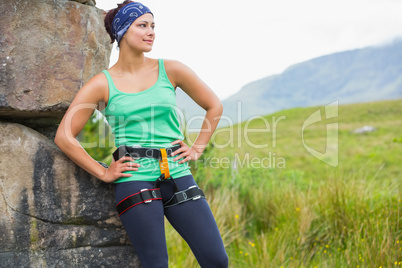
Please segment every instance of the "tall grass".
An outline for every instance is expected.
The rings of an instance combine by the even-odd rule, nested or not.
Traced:
[[[258,150],[251,148],[241,136],[242,146],[221,149],[211,146],[197,163],[192,163],[193,173],[198,183],[207,193],[207,198],[217,221],[230,259],[230,267],[402,267],[402,144],[397,142],[402,132],[402,101],[396,101],[340,106],[339,125],[339,164],[335,169],[311,157],[301,145],[300,131],[303,120],[317,108],[295,109],[276,114],[276,116],[285,115],[287,119],[277,133],[277,146]],[[235,168],[231,165],[224,168],[212,164],[213,160],[225,158],[233,159],[237,156],[262,157],[267,156],[271,152],[286,159],[286,168],[274,166],[270,168],[244,166]],[[198,267],[185,242],[167,225],[167,239],[171,245],[181,245],[182,251],[169,247],[170,263],[172,267]],[[310,129],[305,136],[311,146],[319,147],[325,143],[325,123]],[[365,125],[373,125],[378,129],[374,132],[362,135],[353,134],[352,130]],[[252,139],[254,143],[272,138],[255,135]],[[215,141],[221,144],[225,143],[227,137],[221,135]]]
[[[386,184],[379,176],[363,175],[358,173],[329,176],[321,186],[302,189],[293,184],[274,182],[265,187],[248,187],[249,182],[256,178],[244,173],[238,185],[208,191],[207,197],[219,227],[230,258],[231,267],[381,267],[402,267],[402,194],[401,177],[388,180]],[[196,262],[180,237],[168,227],[167,239],[171,245],[169,252],[172,267],[196,267]],[[263,172],[259,175],[264,176]]]
[[[232,267],[402,267],[402,100],[339,106],[339,117],[316,124],[305,131],[305,143],[319,150],[325,148],[326,124],[334,121],[339,122],[339,166],[331,167],[311,156],[303,146],[301,138],[302,123],[319,107],[293,109],[266,116],[268,121],[272,118],[287,117],[280,122],[276,133],[252,133],[249,138],[253,144],[269,144],[268,148],[256,149],[242,136],[238,137],[239,133],[243,134],[244,123],[233,127],[232,133],[221,131],[204,153],[199,161],[191,163],[192,172],[198,184],[203,188],[221,233]],[[166,222],[166,231],[170,267],[199,267],[188,246],[170,225]],[[256,167],[252,165],[234,166],[236,158],[243,159],[247,156],[250,160],[271,157],[273,161],[282,158],[286,160],[285,167],[273,164],[269,167]],[[376,131],[362,135],[354,134],[352,130],[366,125],[374,126]],[[236,142],[222,149],[217,145],[226,143],[230,137]],[[248,125],[263,129],[262,121],[256,120]]]

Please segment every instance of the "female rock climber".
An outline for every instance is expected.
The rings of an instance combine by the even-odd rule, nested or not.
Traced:
[[[130,1],[125,1],[116,8],[109,11],[105,17],[105,26],[112,42],[116,41],[119,48],[119,59],[113,66],[95,76],[79,90],[62,120],[57,131],[55,142],[64,153],[78,165],[104,182],[114,183],[117,209],[124,227],[137,254],[144,268],[168,267],[168,258],[164,227],[164,216],[187,242],[201,267],[228,267],[228,258],[217,225],[202,191],[195,182],[188,165],[188,161],[196,161],[203,152],[216,128],[223,110],[221,102],[209,87],[187,66],[175,60],[152,59],[144,55],[152,50],[155,39],[155,27],[154,16],[150,9],[141,3]],[[104,167],[87,154],[76,139],[95,109],[102,110],[114,134],[117,149],[113,154],[114,160],[109,167]],[[191,147],[183,142],[184,137],[179,127],[179,120],[176,110],[176,87],[183,89],[206,113],[200,132]],[[100,109],[100,103],[106,103],[105,109]]]

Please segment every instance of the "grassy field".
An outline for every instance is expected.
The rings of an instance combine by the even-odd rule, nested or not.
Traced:
[[[376,102],[326,107],[297,108],[283,111],[234,126],[217,130],[200,160],[191,163],[192,171],[197,182],[204,190],[221,232],[230,260],[230,267],[402,267],[402,100]],[[166,223],[170,267],[199,267],[187,245],[168,223]],[[87,125],[81,136],[84,142],[102,141],[103,147],[95,146],[86,149],[96,159],[109,163],[112,143],[105,127],[92,122]],[[352,131],[365,126],[373,126],[375,131],[357,135]],[[307,126],[306,123],[314,121],[312,115],[321,115],[321,120]],[[186,140],[190,144],[195,137],[191,135]]]
[[[230,260],[230,267],[402,267],[402,100],[396,100],[338,106],[337,116],[327,119],[324,107],[300,108],[283,111],[228,128],[218,130],[212,140],[212,144],[199,161],[192,163],[192,170],[197,182],[205,191],[221,232]],[[186,244],[167,223],[167,237],[171,267],[199,267]],[[323,120],[303,128],[303,123],[318,110]],[[364,126],[372,126],[376,130],[361,135],[352,132]],[[308,152],[306,146],[322,155],[318,159]],[[189,136],[189,143],[195,137]]]

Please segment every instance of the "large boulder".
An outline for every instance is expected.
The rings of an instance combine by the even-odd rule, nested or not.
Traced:
[[[116,212],[114,202],[113,185],[103,183],[76,166],[46,137],[31,129],[16,123],[0,122],[0,261],[0,267],[140,267],[139,262],[131,246]]]
[[[94,0],[71,0],[69,1],[74,1],[78,2],[82,4],[94,6],[96,5],[96,1]]]
[[[0,0],[0,118],[9,121],[21,123],[37,129],[44,127],[53,126],[58,123],[78,90],[93,76],[108,67],[111,48],[110,39],[105,30],[103,21],[104,11],[93,6],[81,4],[75,1],[59,0],[26,0],[12,1]]]

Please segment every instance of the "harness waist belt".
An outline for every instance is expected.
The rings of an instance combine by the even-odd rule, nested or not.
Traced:
[[[187,201],[200,199],[201,198],[205,198],[205,195],[201,189],[195,185],[190,187],[186,190],[180,191],[175,193],[168,201],[164,203],[164,208],[170,207]]]
[[[142,203],[149,203],[153,201],[154,200],[161,200],[162,198],[160,191],[160,189],[143,189],[139,192],[131,195],[127,197],[121,201],[116,205],[117,210],[120,216],[126,211],[131,208]]]
[[[134,147],[125,145],[118,147],[113,153],[113,157],[115,161],[125,156],[130,156],[135,159],[144,158],[153,158],[158,160],[162,160],[162,156],[161,149],[159,148],[137,147]],[[171,154],[182,146],[176,145],[171,147],[165,148],[167,156],[167,157],[171,157]]]

